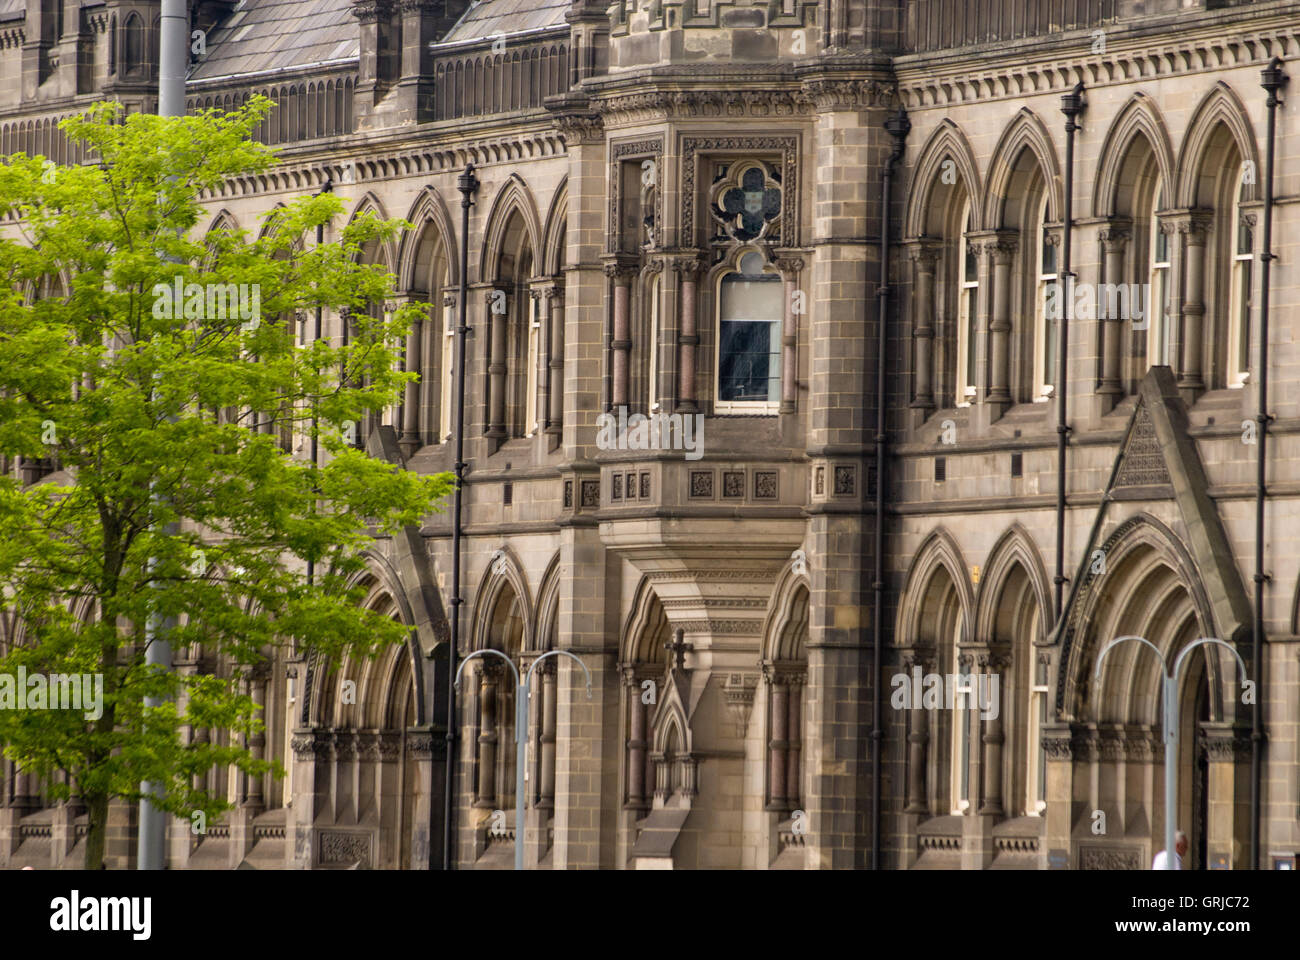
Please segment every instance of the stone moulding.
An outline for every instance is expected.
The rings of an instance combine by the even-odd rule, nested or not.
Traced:
[[[898,93],[907,110],[972,102],[1018,98],[1045,93],[1068,91],[1079,80],[1089,88],[1148,81],[1154,78],[1221,70],[1231,67],[1266,63],[1275,55],[1288,59],[1300,55],[1300,28],[1266,28],[1229,37],[1218,34],[1186,40],[1179,43],[1145,44],[1138,48],[1116,48],[1103,54],[1032,63],[1018,62],[975,71],[955,70],[945,73],[930,54],[917,68],[909,64],[910,56],[896,66],[899,74]],[[1070,48],[1089,50],[1091,45],[1082,39]]]

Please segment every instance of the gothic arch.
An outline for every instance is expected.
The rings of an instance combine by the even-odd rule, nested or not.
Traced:
[[[458,284],[459,266],[456,235],[449,212],[439,192],[433,186],[426,186],[417,197],[405,219],[413,225],[413,229],[404,231],[398,256],[398,290],[410,293],[430,293],[432,281],[427,272],[427,262],[423,256],[430,242],[442,245],[447,265],[449,287]]]
[[[533,197],[524,180],[517,174],[512,174],[497,192],[487,216],[480,262],[481,278],[488,282],[495,280],[495,272],[504,250],[509,225],[513,214],[518,213],[524,223],[525,245],[532,251],[539,250],[538,239],[542,235]]]
[[[778,578],[776,587],[772,595],[763,627],[763,660],[794,660],[802,658],[805,652],[801,649],[795,650],[793,644],[803,647],[795,635],[799,631],[800,623],[806,631],[811,584],[807,572],[795,572],[796,561],[792,558],[786,565]]]
[[[942,569],[952,581],[956,592],[963,623],[964,642],[969,642],[975,606],[973,590],[969,580],[968,569],[956,540],[942,526],[931,532],[918,550],[907,575],[899,606],[895,637],[898,645],[914,645],[919,641],[938,646],[942,638],[924,636],[923,617],[928,614],[926,600],[935,575]],[[901,644],[897,638],[907,638]]]
[[[471,651],[490,648],[491,618],[507,586],[512,590],[519,605],[519,614],[522,624],[520,651],[533,649],[533,633],[534,617],[525,575],[522,567],[508,545],[503,545],[489,562],[475,594],[475,602],[472,621]]]
[[[1018,565],[1023,569],[1030,582],[1030,588],[1044,619],[1040,620],[1045,629],[1052,603],[1049,580],[1038,549],[1024,527],[1017,521],[1001,536],[991,551],[981,576],[975,600],[975,637],[992,638],[996,631],[996,623],[1004,587]]]
[[[1003,132],[992,155],[984,196],[983,224],[985,229],[993,229],[1004,224],[1008,219],[1006,210],[1020,166],[1021,154],[1027,150],[1032,155],[1044,180],[1048,198],[1048,217],[1057,222],[1062,218],[1062,197],[1061,175],[1053,141],[1042,121],[1027,107],[1021,109]]]
[[[568,180],[567,173],[554,193],[542,235],[543,241],[542,246],[538,248],[537,260],[541,274],[548,276],[556,276],[563,272],[566,259],[566,252],[564,248],[568,214]]]
[[[552,636],[556,633],[559,610],[560,573],[561,569],[560,559],[558,551],[553,557],[541,579],[538,594],[536,617],[536,626],[532,634],[533,646],[529,648],[541,654],[552,647]]]
[[[1106,135],[1099,155],[1100,161],[1094,185],[1092,208],[1094,216],[1111,217],[1123,212],[1132,213],[1122,209],[1123,177],[1130,151],[1140,139],[1144,139],[1154,157],[1161,181],[1167,187],[1174,182],[1174,157],[1167,126],[1154,99],[1141,90],[1134,94],[1116,117]]]
[[[212,220],[206,232],[208,235],[218,230],[228,230],[238,233],[240,230],[238,222],[232,213],[228,210],[223,208]]]
[[[388,216],[380,199],[372,192],[368,191],[357,203],[348,221],[349,226],[355,222],[368,211],[380,220],[387,220]],[[375,258],[369,262],[382,262],[390,271],[398,261],[397,254],[391,239],[379,242],[374,252]]]
[[[1144,722],[1158,722],[1157,704],[1139,705],[1139,700],[1158,690],[1158,660],[1143,646],[1136,644],[1108,655],[1102,678],[1104,690],[1092,690],[1096,658],[1104,644],[1118,635],[1144,635],[1170,659],[1191,631],[1196,636],[1215,636],[1213,611],[1191,555],[1167,526],[1149,514],[1139,513],[1121,522],[1100,547],[1105,560],[1105,573],[1087,575],[1067,627],[1059,659],[1057,702],[1063,721],[1095,717],[1104,700],[1113,705],[1123,701],[1130,716],[1144,712],[1150,717]],[[1121,692],[1122,678],[1129,681]]]
[[[662,604],[649,580],[643,577],[637,587],[629,614],[624,624],[623,635],[622,661],[626,663],[638,663],[655,664],[664,662],[664,651],[654,643],[658,636],[667,635],[667,618]]]
[[[1244,106],[1234,91],[1220,80],[1206,95],[1196,109],[1188,125],[1178,159],[1176,178],[1176,205],[1180,207],[1214,207],[1214,187],[1206,183],[1203,172],[1214,149],[1220,125],[1226,128],[1242,160],[1254,164],[1257,182],[1262,175],[1255,136]],[[1245,199],[1253,199],[1256,192],[1254,184],[1246,184]]]
[[[919,155],[912,178],[906,210],[904,237],[939,236],[943,234],[940,209],[947,203],[935,203],[935,193],[940,190],[949,195],[952,185],[943,184],[941,179],[945,160],[951,159],[967,194],[974,199],[980,196],[981,187],[977,164],[968,142],[958,126],[950,119],[945,118],[931,135]],[[977,203],[972,203],[972,230],[983,230],[983,215]]]

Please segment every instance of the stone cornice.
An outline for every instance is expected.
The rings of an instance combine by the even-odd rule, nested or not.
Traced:
[[[1058,39],[1040,51],[1026,51],[1019,41],[1010,45],[1018,52],[1014,60],[982,64],[972,70],[974,57],[955,48],[951,65],[946,65],[933,54],[902,58],[896,66],[900,99],[906,109],[1021,98],[1040,94],[1068,92],[1078,80],[1090,88],[1146,82],[1157,78],[1225,70],[1233,67],[1266,64],[1275,54],[1289,60],[1300,54],[1300,26],[1281,23],[1265,27],[1249,23],[1216,23],[1200,36],[1182,36],[1172,43],[1167,33],[1154,43],[1152,37],[1108,35],[1108,52],[1093,55],[1087,30],[1070,40],[1068,49],[1088,55],[1056,57],[1065,41]]]
[[[461,171],[471,161],[477,168],[499,163],[512,164],[525,160],[565,155],[565,142],[553,129],[540,127],[511,136],[441,145],[426,143],[420,146],[369,144],[360,138],[342,147],[310,152],[315,155],[298,161],[291,151],[282,151],[282,162],[265,171],[229,177],[220,188],[202,193],[200,199],[205,201],[286,191],[318,191],[328,178],[337,186],[350,186],[391,179]]]
[[[809,77],[800,82],[792,81],[782,88],[767,84],[761,88],[719,89],[716,80],[710,88],[637,89],[633,92],[612,92],[592,97],[591,107],[610,127],[653,121],[706,118],[783,118],[803,116],[830,109],[858,109],[894,106],[897,101],[897,88],[889,80],[869,78]]]

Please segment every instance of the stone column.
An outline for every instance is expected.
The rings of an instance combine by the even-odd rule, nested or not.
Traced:
[[[908,772],[905,813],[923,815],[929,812],[926,778],[927,770],[927,750],[929,742],[929,712],[923,708],[912,708],[910,712],[910,728],[907,739],[908,747]],[[928,669],[927,657],[910,653],[902,658],[902,668],[911,677],[914,667],[920,667],[923,675]]]
[[[551,440],[552,445],[557,444],[562,433],[564,390],[563,376],[564,362],[564,287],[561,281],[546,287],[545,294],[547,305],[548,334],[547,389],[547,408],[545,412],[545,432]]]
[[[803,792],[801,784],[803,688],[806,680],[805,674],[795,674],[788,678],[786,741],[787,763],[785,781],[785,799],[789,808],[793,809],[800,804]]]
[[[488,322],[490,326],[488,371],[489,379],[489,422],[485,436],[500,441],[506,437],[506,394],[508,334],[510,311],[513,306],[511,293],[505,292],[505,313],[494,313],[493,305],[500,302],[497,289],[491,289],[486,292],[485,302]]]
[[[1126,320],[1132,318],[1132,304],[1128,304],[1129,316],[1122,316],[1123,311],[1115,310],[1118,316],[1110,316],[1112,305],[1109,298],[1097,298],[1097,322],[1103,338],[1101,376],[1097,392],[1109,398],[1112,405],[1124,394],[1121,376],[1122,348]],[[1124,282],[1124,258],[1130,234],[1127,224],[1117,224],[1106,226],[1100,234],[1105,255],[1105,283],[1117,285]],[[1153,319],[1148,315],[1148,323]]]
[[[771,734],[769,742],[769,798],[768,809],[779,810],[788,810],[787,795],[787,764],[789,709],[789,691],[784,676],[773,675],[769,679],[769,691]]]
[[[473,806],[477,808],[495,809],[496,804],[496,756],[498,735],[496,716],[498,678],[502,669],[495,663],[482,663],[480,667],[479,715],[477,743],[479,747],[476,796]]]
[[[991,716],[986,720],[982,739],[984,755],[983,770],[984,799],[978,811],[982,815],[1003,816],[1003,775],[1002,752],[1005,739],[1003,731],[1003,695],[1006,685],[1002,682],[1003,677],[999,675],[999,708],[996,716]],[[1008,660],[1005,652],[996,650],[978,654],[977,659],[981,674],[1002,674]],[[977,678],[975,691],[976,703],[978,705],[980,692]]]
[[[420,434],[419,425],[422,392],[433,387],[425,376],[425,371],[421,367],[423,328],[428,321],[423,317],[414,321],[406,340],[405,361],[405,372],[417,374],[418,379],[405,385],[402,428],[399,444],[405,457],[409,458],[423,443],[423,438]]]
[[[1013,231],[1002,231],[986,246],[992,261],[992,307],[989,330],[989,360],[990,364],[988,401],[1008,407],[1012,401],[1010,389],[1010,359],[1009,342],[1012,329],[1011,314],[1011,268],[1018,245],[1019,235]]]
[[[1205,387],[1203,376],[1203,326],[1205,310],[1204,295],[1204,278],[1207,237],[1210,226],[1210,218],[1201,212],[1181,219],[1177,224],[1177,231],[1186,239],[1183,261],[1185,272],[1184,297],[1181,313],[1183,319],[1182,340],[1182,367],[1178,381],[1178,386],[1186,402],[1191,403]]]
[[[611,343],[612,382],[611,393],[611,404],[614,409],[628,405],[630,386],[630,354],[632,346],[630,326],[630,285],[636,274],[635,262],[624,255],[615,255],[606,259],[604,270],[607,276],[613,282],[613,333]]]
[[[640,679],[633,667],[625,667],[623,672],[629,707],[629,734],[627,744],[627,770],[628,786],[626,803],[629,808],[644,810],[649,807],[649,793],[647,789],[647,709],[640,696]]]
[[[550,658],[540,668],[542,693],[540,724],[541,728],[539,786],[537,806],[543,809],[554,808],[555,788],[556,732],[556,667],[555,658]]]
[[[913,312],[912,323],[915,351],[914,392],[910,406],[923,411],[933,410],[935,406],[934,390],[935,286],[935,268],[941,249],[939,242],[922,240],[914,243],[909,249],[913,267]]]
[[[781,388],[780,413],[793,413],[797,404],[797,346],[800,322],[799,317],[807,311],[805,307],[796,312],[796,301],[806,302],[806,295],[799,297],[799,276],[804,267],[804,259],[794,256],[779,256],[776,263],[784,282],[784,300],[782,334]]]
[[[249,694],[254,704],[261,711],[265,711],[267,671],[264,666],[252,670],[248,676],[247,681]],[[242,805],[254,811],[260,811],[264,808],[263,785],[263,775],[256,775],[246,777],[246,785]],[[266,739],[264,730],[260,730],[246,738],[246,746],[254,760],[259,761],[264,759]]]
[[[695,256],[673,260],[673,269],[680,276],[681,294],[678,375],[678,400],[676,412],[685,413],[696,413],[699,409],[696,393],[696,365],[699,341],[697,322],[697,292],[698,278],[704,266]]]

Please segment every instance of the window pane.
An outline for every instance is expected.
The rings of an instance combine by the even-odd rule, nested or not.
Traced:
[[[1239,324],[1238,365],[1240,370],[1246,371],[1249,367],[1251,308],[1252,264],[1249,260],[1240,261]]]
[[[1057,272],[1056,261],[1056,247],[1049,242],[1049,235],[1044,232],[1041,256],[1041,268],[1040,272],[1043,274],[1054,274]]]
[[[972,288],[965,291],[966,301],[966,315],[965,319],[966,327],[966,384],[969,388],[975,384],[976,364],[976,289]]]
[[[723,280],[721,294],[721,313],[719,355],[719,399],[723,401],[750,401],[765,402],[778,400],[780,387],[780,327],[782,303],[780,278],[775,276],[745,276],[733,274]],[[762,259],[747,257],[743,263],[744,268],[757,269]]]

